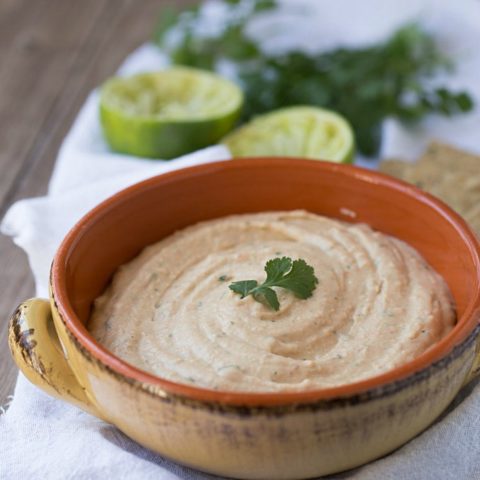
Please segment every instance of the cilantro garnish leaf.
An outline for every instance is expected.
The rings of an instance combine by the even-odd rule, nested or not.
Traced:
[[[276,282],[275,281],[275,286],[282,287],[292,291],[296,297],[303,299],[310,297],[318,282],[318,280],[314,273],[314,269],[302,259],[293,261],[290,271]]]
[[[267,275],[266,282],[264,283],[272,284],[281,280],[285,274],[291,270],[292,266],[292,262],[291,258],[287,257],[283,257],[281,258],[275,258],[267,261],[264,268]]]
[[[253,298],[257,301],[271,307],[276,311],[279,311],[280,305],[276,292],[271,288],[263,286],[259,286],[253,293]]]
[[[302,259],[293,260],[288,257],[284,257],[268,260],[264,268],[267,276],[265,281],[260,286],[256,280],[235,281],[228,286],[235,293],[240,294],[242,299],[251,294],[255,300],[268,306],[278,312],[280,305],[276,292],[272,287],[280,287],[291,291],[297,298],[304,299],[309,298],[318,284],[318,280],[314,273],[314,269]]]
[[[249,295],[257,286],[258,282],[254,280],[249,280],[245,281],[242,281],[234,282],[229,285],[229,288],[236,293],[240,294],[242,299]]]

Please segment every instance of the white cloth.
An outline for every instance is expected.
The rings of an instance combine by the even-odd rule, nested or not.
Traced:
[[[13,400],[6,414],[0,416],[0,479],[32,478],[53,479],[192,479],[215,478],[174,464],[142,448],[109,425],[69,405],[45,395],[20,375]],[[36,283],[37,295],[46,297],[49,265],[54,252],[65,233],[92,206],[121,188],[147,177],[187,165],[229,158],[229,153],[224,147],[215,146],[171,162],[156,162],[110,153],[102,139],[97,118],[97,97],[95,92],[90,95],[62,146],[46,197],[21,201],[11,207],[2,223],[2,232],[10,236],[28,255]],[[459,64],[456,75],[448,79],[449,86],[468,88],[480,100],[480,84],[476,78],[480,68],[480,55],[475,49],[480,43],[480,4],[473,0],[450,2],[446,0],[366,0],[359,2],[344,0],[285,0],[282,14],[260,20],[252,28],[252,32],[268,49],[287,48],[297,45],[308,49],[329,48],[338,45],[361,45],[385,37],[392,29],[408,20],[419,19],[432,29],[449,50],[455,54]],[[480,388],[474,384],[464,389],[442,419],[422,434],[392,454],[358,469],[331,477],[364,480],[378,479],[467,480],[480,479]],[[462,118],[442,119],[433,116],[414,132],[391,120],[385,124],[382,156],[413,157],[429,138],[436,137],[480,153],[480,116],[478,110]],[[119,70],[125,73],[157,69],[165,65],[165,59],[154,46],[146,45],[134,52]],[[206,16],[207,23],[215,20],[218,10],[210,6]]]

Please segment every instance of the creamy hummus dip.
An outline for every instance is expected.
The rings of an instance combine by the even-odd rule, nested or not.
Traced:
[[[302,211],[287,211],[231,216],[197,224],[176,233],[144,250],[140,255],[117,271],[109,288],[96,300],[89,328],[94,337],[117,356],[137,367],[170,380],[214,389],[257,392],[264,391],[296,391],[347,384],[385,372],[420,355],[449,332],[455,324],[455,313],[450,293],[444,281],[415,250],[400,240],[375,231],[365,224],[349,224]],[[319,283],[310,298],[302,300],[282,288],[276,288],[281,307],[277,313],[250,296],[242,299],[227,287],[232,281],[253,279],[261,283],[265,280],[264,266],[267,260],[280,256],[301,258],[314,268]]]

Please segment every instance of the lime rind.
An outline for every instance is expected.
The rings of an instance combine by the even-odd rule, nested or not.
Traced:
[[[327,160],[340,163],[348,163],[353,161],[354,153],[354,135],[351,127],[343,117],[334,112],[316,107],[304,106],[295,106],[281,109],[257,117],[247,124],[238,128],[223,139],[223,143],[227,145],[234,157],[270,156],[275,155]]]
[[[243,103],[243,94],[240,88],[230,81],[209,72],[191,68],[178,67],[163,71],[140,74],[130,77],[115,77],[109,80],[102,86],[100,96],[100,118],[105,137],[111,148],[116,151],[137,156],[170,159],[215,143],[231,130],[239,117]]]

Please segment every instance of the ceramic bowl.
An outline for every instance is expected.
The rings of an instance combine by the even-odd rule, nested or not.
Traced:
[[[11,319],[9,339],[13,357],[25,375],[46,392],[70,402],[112,424],[139,443],[175,461],[222,476],[255,479],[287,479],[312,477],[349,469],[379,457],[399,447],[431,424],[479,369],[480,267],[480,245],[475,235],[458,215],[438,200],[416,188],[378,173],[350,166],[298,159],[259,158],[215,163],[185,169],[146,180],[116,194],[92,210],[67,234],[52,263],[50,301],[34,298],[21,305]],[[458,318],[456,326],[445,338],[416,359],[382,375],[340,387],[296,393],[250,393],[215,391],[176,383],[148,374],[120,360],[96,342],[86,328],[93,300],[104,291],[117,267],[135,257],[144,247],[194,222],[237,213],[303,209],[350,222],[366,222],[379,231],[398,237],[417,249],[447,281],[455,300]]]

